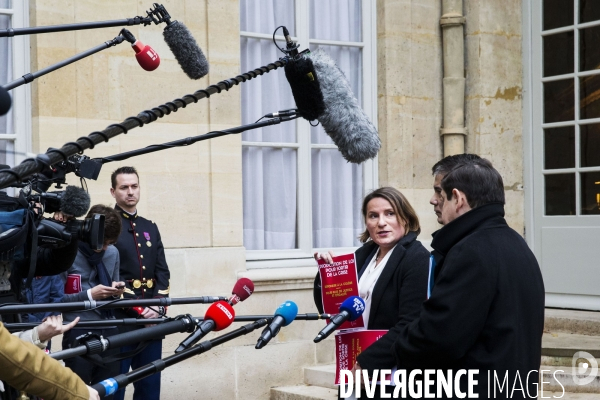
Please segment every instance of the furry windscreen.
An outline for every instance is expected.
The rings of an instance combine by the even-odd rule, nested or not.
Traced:
[[[377,131],[359,104],[344,74],[330,57],[322,49],[318,49],[307,56],[311,59],[317,75],[326,110],[318,119],[326,132],[331,138],[347,161],[354,163],[361,163],[376,156],[381,146],[381,142]]]
[[[171,51],[179,63],[183,71],[192,79],[199,79],[206,75],[209,71],[209,65],[207,60],[190,31],[180,22],[175,21],[166,27],[163,33],[164,38]]]

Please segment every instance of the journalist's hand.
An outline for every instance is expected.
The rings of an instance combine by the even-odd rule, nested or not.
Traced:
[[[321,253],[315,252],[314,255],[315,260],[321,260],[319,259],[325,260],[326,263],[331,264],[333,263],[332,257],[333,259],[334,255],[331,251],[326,252],[328,253]]]
[[[119,297],[124,293],[125,289],[125,282],[119,281],[120,282],[115,282],[113,281],[111,286],[117,290],[117,293],[112,296],[116,298]]]
[[[160,314],[150,308],[146,307],[141,314],[142,317],[146,319],[160,318]]]
[[[89,386],[87,386],[89,393],[89,400],[100,400],[100,397],[97,391],[91,387]]]
[[[112,287],[105,286],[100,284],[91,289],[91,295],[93,300],[101,300],[111,296],[116,296],[122,294],[123,290]]]
[[[78,323],[80,318],[78,317],[73,321],[67,325],[63,325],[62,314],[57,316],[50,316],[44,319],[42,323],[37,327],[38,335],[39,340],[43,342],[50,339],[55,336],[59,335],[69,330],[73,327]]]

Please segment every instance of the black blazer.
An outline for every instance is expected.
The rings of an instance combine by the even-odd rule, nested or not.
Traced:
[[[372,296],[370,315],[367,327],[371,329],[385,329],[390,331],[361,353],[358,357],[358,361],[361,367],[370,371],[383,368],[390,369],[396,366],[396,362],[392,349],[393,344],[401,327],[415,319],[419,314],[422,304],[426,299],[427,285],[429,270],[429,253],[420,242],[416,240],[417,236],[416,232],[410,232],[401,239],[391,255],[375,285]],[[360,277],[375,254],[378,247],[374,242],[370,241],[355,251],[356,265],[360,268],[358,273]],[[313,291],[315,303],[319,311],[323,312],[321,293],[321,283],[319,274],[317,274]]]

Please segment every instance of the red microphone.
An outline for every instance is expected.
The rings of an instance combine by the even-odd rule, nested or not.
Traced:
[[[156,69],[160,64],[160,58],[156,51],[148,45],[144,45],[140,40],[136,40],[132,45],[132,47],[136,54],[135,56],[139,64],[144,70],[148,71],[152,71]]]
[[[247,299],[253,293],[254,289],[254,284],[250,279],[246,278],[242,278],[237,281],[232,290],[232,295],[227,302],[231,305],[234,305]]]
[[[214,321],[215,326],[213,330],[218,331],[225,329],[231,325],[235,317],[235,311],[227,302],[219,301],[212,304],[207,310],[205,316],[205,321],[210,320]]]
[[[160,58],[154,49],[138,40],[135,37],[131,32],[126,29],[121,29],[120,35],[126,40],[132,44],[132,47],[136,54],[136,58],[139,64],[143,69],[147,71],[152,71],[159,67],[160,62]]]
[[[186,338],[175,351],[176,354],[192,346],[203,337],[211,331],[219,331],[224,329],[231,325],[235,317],[235,311],[228,302],[223,301],[219,301],[212,304],[207,310],[203,322],[197,327],[196,331]]]

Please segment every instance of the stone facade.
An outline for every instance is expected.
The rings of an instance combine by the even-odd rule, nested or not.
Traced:
[[[139,170],[142,193],[139,213],[154,220],[160,228],[171,271],[171,296],[228,295],[237,277],[249,275],[256,283],[256,293],[246,302],[235,307],[238,314],[272,314],[277,304],[292,298],[303,312],[313,312],[312,281],[316,268],[281,269],[276,271],[246,271],[242,232],[242,155],[239,135],[232,135],[105,165],[98,181],[87,181],[93,203],[111,204],[109,173],[121,165],[134,165]],[[161,57],[160,69],[150,73],[139,68],[127,43],[106,50],[36,80],[32,85],[33,152],[40,153],[156,106],[240,73],[239,5],[237,0],[168,0],[163,2],[173,18],[185,23],[210,61],[210,75],[194,82],[184,74],[161,37],[163,26],[127,27],[139,40],[152,46]],[[380,185],[396,186],[405,193],[421,217],[424,242],[438,226],[428,201],[431,195],[431,167],[441,156],[442,89],[441,0],[377,0],[378,124],[383,146],[378,158]],[[467,150],[489,158],[503,175],[507,191],[507,214],[510,225],[523,233],[523,190],[521,26],[519,0],[465,0],[466,108]],[[258,334],[248,335],[163,371],[163,398],[268,399],[269,387],[301,383],[303,366],[333,362],[332,339],[317,345],[311,342],[322,322],[296,322],[262,350],[253,349]],[[231,90],[201,101],[142,128],[137,128],[85,153],[91,157],[101,157],[239,125],[241,121],[240,88],[235,86]],[[143,15],[152,2],[113,0],[30,0],[30,26],[36,26],[116,19]],[[31,36],[31,71],[35,71],[116,37],[121,28],[108,28]],[[171,306],[170,314],[204,315],[206,306]],[[164,342],[163,357],[171,354],[185,335],[172,335]]]

